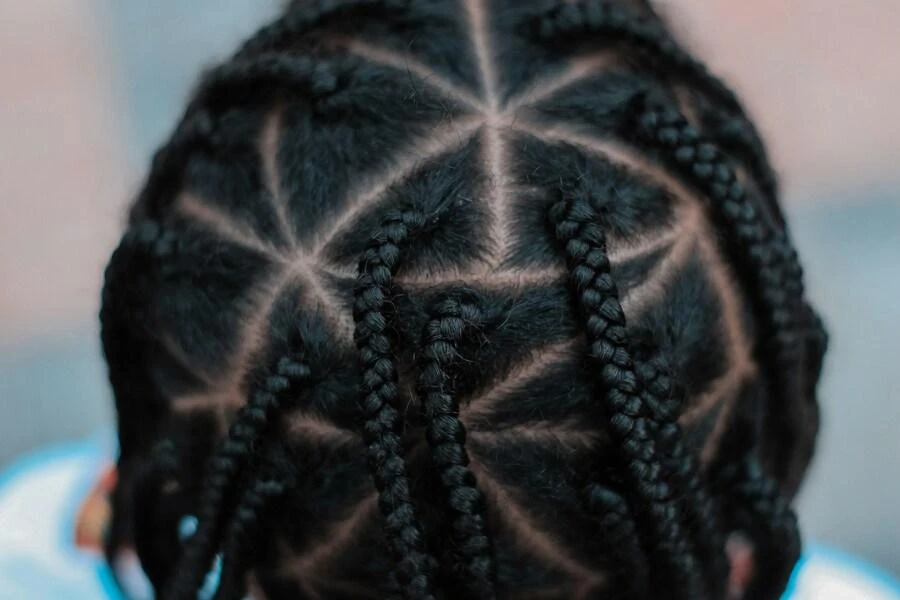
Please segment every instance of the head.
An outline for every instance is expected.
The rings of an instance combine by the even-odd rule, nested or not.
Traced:
[[[271,598],[677,598],[778,598],[799,553],[799,534],[790,505],[811,456],[818,421],[815,391],[825,347],[825,331],[804,298],[802,273],[778,204],[776,180],[757,132],[732,92],[676,43],[655,11],[643,1],[349,0],[295,3],[226,62],[206,74],[169,142],[159,151],[108,268],[100,320],[117,410],[121,454],[108,552],[113,561],[134,549],[160,597]],[[751,557],[750,575],[737,577],[727,552],[739,538]]]

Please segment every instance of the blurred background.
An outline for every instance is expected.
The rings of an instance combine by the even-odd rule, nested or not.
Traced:
[[[155,0],[151,2],[102,0],[1,0],[0,9],[0,299],[0,470],[18,455],[49,442],[80,437],[112,423],[111,404],[97,337],[98,297],[103,266],[120,233],[128,200],[138,189],[152,151],[170,133],[200,67],[227,55],[242,38],[277,13],[279,0]],[[816,462],[801,499],[801,517],[807,533],[813,540],[839,546],[900,574],[900,509],[900,217],[900,3],[895,0],[666,0],[660,3],[687,42],[739,90],[767,137],[783,181],[785,203],[808,274],[810,293],[831,326],[833,342],[821,394],[825,419]]]

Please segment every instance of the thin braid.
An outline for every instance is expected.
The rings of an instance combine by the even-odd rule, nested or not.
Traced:
[[[788,500],[780,492],[778,483],[766,475],[757,456],[749,453],[743,460],[723,473],[722,478],[730,514],[734,526],[747,534],[754,544],[755,568],[753,577],[743,597],[749,600],[769,600],[777,597],[785,587],[801,552],[801,541],[797,520]]]
[[[618,298],[617,288],[611,276],[605,234],[597,223],[595,211],[586,199],[562,199],[551,208],[550,217],[557,239],[566,252],[571,282],[586,323],[590,359],[595,362],[601,388],[605,391],[604,406],[611,436],[618,444],[630,489],[642,512],[646,511],[647,522],[642,532],[645,542],[654,548],[653,556],[664,564],[672,586],[673,598],[699,599],[705,597],[697,575],[699,571],[694,557],[685,543],[678,512],[665,476],[657,441],[653,439],[654,427],[646,416],[646,408],[641,397],[641,386],[628,348],[625,315]]]
[[[683,403],[683,388],[672,379],[661,356],[637,363],[637,371],[644,385],[644,400],[658,428],[660,444],[667,455],[668,469],[679,492],[679,501],[685,520],[685,525],[701,564],[706,567],[708,589],[712,598],[722,597],[727,582],[728,568],[719,516],[710,494],[701,478],[694,456],[684,446],[682,433],[677,421],[679,410]]]
[[[260,532],[260,526],[265,516],[270,510],[273,501],[283,496],[291,486],[273,473],[266,473],[258,477],[244,492],[235,510],[235,515],[224,538],[222,548],[223,562],[221,579],[214,600],[240,600],[245,594],[243,578],[247,569],[247,562],[252,556],[252,547]]]
[[[645,17],[626,10],[611,1],[588,1],[580,3],[566,2],[555,7],[532,22],[531,27],[533,33],[543,40],[570,40],[584,33],[599,33],[605,36],[614,36],[647,51],[647,57],[651,60],[658,60],[663,63],[657,70],[662,73],[676,72],[692,80],[697,90],[703,92],[734,116],[741,125],[741,135],[740,142],[744,143],[751,158],[750,163],[764,193],[771,198],[777,198],[777,178],[769,163],[763,143],[758,132],[734,92],[674,40],[658,19]]]
[[[496,598],[496,576],[491,543],[484,514],[484,497],[470,468],[466,446],[466,430],[459,418],[459,406],[452,389],[452,376],[447,372],[457,361],[459,344],[468,331],[483,326],[484,317],[478,303],[471,298],[456,296],[441,299],[434,306],[423,333],[423,346],[418,389],[419,396],[422,400],[427,423],[426,434],[434,464],[447,495],[447,505],[452,514],[451,521],[454,540],[453,549],[462,559],[461,573],[467,576],[463,582],[471,598],[489,600]]]
[[[198,506],[198,529],[186,544],[173,577],[170,581],[163,597],[172,600],[187,600],[194,597],[203,580],[215,553],[223,525],[225,505],[234,483],[285,400],[296,395],[299,385],[307,383],[311,373],[302,356],[284,357],[278,361],[275,371],[267,376],[259,387],[252,394],[249,402],[241,407],[229,428],[228,434],[210,460]]]
[[[609,554],[616,560],[613,568],[617,583],[623,587],[623,598],[646,598],[649,594],[648,584],[651,579],[647,557],[640,543],[634,517],[626,501],[622,496],[611,489],[596,483],[591,483],[584,489],[588,510],[594,515],[598,515],[599,529],[605,543],[610,550]]]
[[[397,410],[398,386],[396,367],[385,309],[392,291],[392,281],[400,263],[402,248],[412,234],[425,226],[425,216],[419,212],[392,209],[374,236],[359,262],[359,272],[354,297],[355,342],[360,353],[362,369],[361,411],[364,419],[363,433],[370,468],[378,494],[379,507],[384,518],[388,545],[397,563],[397,578],[405,597],[410,600],[434,600],[430,575],[436,561],[426,552],[422,529],[418,520],[412,498],[399,428],[400,415]]]

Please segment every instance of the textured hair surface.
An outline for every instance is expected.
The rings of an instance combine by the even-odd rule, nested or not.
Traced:
[[[803,275],[778,203],[777,181],[757,132],[733,93],[675,41],[652,6],[641,0],[299,0],[203,78],[169,142],[159,150],[106,274],[101,315],[102,336],[118,413],[120,459],[108,555],[134,549],[161,598],[259,598],[551,599],[624,598],[724,599],[728,588],[727,538],[739,533],[753,544],[756,566],[744,598],[777,599],[801,550],[791,502],[812,454],[818,419],[815,392],[827,340],[821,323],[804,298]]]

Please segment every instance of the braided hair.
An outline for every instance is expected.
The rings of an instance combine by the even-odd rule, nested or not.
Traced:
[[[734,93],[673,39],[661,17],[643,0],[298,0],[202,79],[169,141],[158,151],[106,273],[101,312],[102,337],[118,414],[120,471],[107,550],[111,560],[133,547],[163,599],[257,597],[445,599],[590,598],[720,600],[728,587],[727,539],[738,534],[751,541],[756,565],[745,598],[777,599],[799,555],[801,542],[791,502],[812,455],[818,422],[816,389],[828,338],[806,297],[802,269],[778,201],[777,179],[757,130]]]

